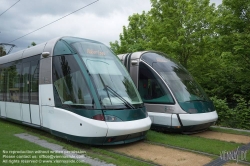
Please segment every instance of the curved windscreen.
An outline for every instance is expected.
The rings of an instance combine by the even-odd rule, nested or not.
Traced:
[[[98,43],[80,42],[76,42],[71,45],[76,49],[78,53],[81,57],[85,64],[89,73],[94,81],[96,87],[102,103],[104,107],[113,107],[117,108],[122,106],[124,107],[133,108],[133,106],[137,106],[142,104],[142,101],[136,88],[134,84],[129,75],[118,59],[105,45]]]
[[[168,89],[158,75],[147,66],[144,62],[140,62],[139,67],[139,74],[138,89],[141,96],[143,100],[143,102],[147,103],[160,104],[174,104],[174,101]]]
[[[82,74],[81,75],[81,70],[76,61],[72,55],[62,55],[60,56],[54,56],[53,59],[53,76],[54,86],[56,90],[57,94],[55,92],[55,96],[58,96],[62,104],[70,106],[80,106],[85,107],[89,109],[93,109],[94,107],[93,100],[90,94],[89,90]],[[59,106],[57,100],[54,101],[56,101],[56,105]]]
[[[165,82],[166,82],[173,93],[176,99],[182,108],[184,110],[189,113],[198,113],[209,112],[214,111],[214,107],[212,103],[203,90],[199,85],[188,72],[184,67],[175,62],[168,58],[167,59],[165,54],[160,53],[156,53],[150,52],[152,53],[146,53],[142,55],[142,59],[158,72]]]

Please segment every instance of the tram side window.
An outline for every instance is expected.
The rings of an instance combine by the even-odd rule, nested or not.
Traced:
[[[4,79],[3,75],[4,71],[3,69],[0,69],[0,101],[3,101],[3,94],[4,90],[3,83],[3,77]]]
[[[158,75],[153,72],[149,67],[142,62],[141,62],[139,66],[139,82],[138,86],[139,92],[144,102],[149,103],[160,103],[173,104],[174,102],[174,101],[169,91]]]
[[[39,102],[39,62],[41,61],[33,61],[32,63],[31,61],[30,76],[30,103],[33,104],[38,104]]]
[[[7,93],[7,100],[5,101],[14,102],[18,102],[21,100],[19,99],[20,93],[19,81],[20,79],[20,65],[16,65],[12,63],[12,65],[10,64],[6,71],[6,81],[7,89],[6,87]]]
[[[10,80],[9,81],[10,74],[10,70],[11,70],[8,64],[8,68],[7,66],[6,71],[5,75],[6,73],[5,77],[6,81],[5,79],[6,94],[5,92],[6,97],[5,95],[6,98],[6,101],[10,101],[10,92],[9,88],[10,84],[9,86]]]
[[[7,90],[6,92],[7,86],[6,80],[7,78],[7,69],[5,68],[3,68],[1,72],[1,76],[0,77],[1,77],[0,82],[1,86],[0,84],[1,88],[0,96],[1,96],[0,100],[2,101],[6,101],[6,94]]]
[[[22,69],[20,86],[21,96],[21,101],[22,103],[31,104],[39,104],[39,67],[40,61],[38,60],[28,61],[35,58],[35,56],[24,60],[26,61],[22,63]]]
[[[68,105],[76,105],[91,106],[92,108],[92,99],[85,81],[79,67],[76,61],[72,55],[68,55],[64,56],[57,56],[53,58],[53,79],[55,88],[57,92],[62,103]]]
[[[22,85],[21,89],[22,103],[30,104],[29,103],[29,83],[30,85],[29,78],[30,62],[26,62],[22,64],[22,68],[21,81],[21,85]]]

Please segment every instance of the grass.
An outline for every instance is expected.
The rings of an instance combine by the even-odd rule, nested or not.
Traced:
[[[231,134],[242,135],[246,136],[250,136],[250,132],[239,131],[230,129],[226,129],[220,128],[210,127],[209,130],[217,132],[221,132]]]
[[[246,136],[250,136],[250,132],[240,131],[235,130],[231,129],[226,129],[220,128],[210,127],[209,130],[217,132],[219,132],[231,134],[242,135]],[[246,153],[246,159],[249,163],[250,161],[250,151],[249,149]]]
[[[147,135],[147,140],[150,141],[164,144],[174,146],[180,147],[193,150],[204,152],[212,154],[217,155],[219,156],[222,151],[230,151],[234,150],[243,145],[238,143],[228,142],[212,139],[205,138],[192,136],[188,135],[174,134],[168,133],[164,133],[153,131],[149,131]],[[250,152],[248,153],[247,154],[247,161],[250,162]]]
[[[40,158],[41,156],[39,155],[44,155],[48,156],[50,151],[50,150],[42,147],[38,145],[14,136],[14,134],[26,132],[25,128],[23,127],[18,126],[14,124],[0,120],[0,134],[1,132],[0,141],[0,160],[1,164],[0,165],[10,165],[14,164],[22,166],[23,165],[27,166],[27,164],[37,166],[44,165],[48,164],[52,162],[54,166],[58,166],[62,165],[62,161],[63,162],[67,163],[67,165],[72,165],[77,166],[88,165],[90,164],[82,163],[78,163],[78,160],[74,160],[69,158],[62,158],[65,157],[61,154],[54,154],[51,156],[55,157],[59,157],[61,158],[57,160],[64,160],[57,163],[55,163],[55,159],[44,158]],[[35,153],[39,151],[47,152],[45,153]],[[20,153],[20,151],[25,151],[25,153]],[[18,153],[14,154],[14,153],[18,151]],[[23,163],[23,162],[27,162],[28,163]],[[13,158],[8,158],[11,157]]]
[[[49,150],[40,146],[18,138],[12,135],[19,133],[27,133],[36,136],[49,142],[57,144],[62,146],[66,149],[70,151],[75,150],[79,150],[86,151],[86,155],[95,158],[99,159],[103,161],[117,165],[134,165],[136,166],[145,165],[145,163],[129,158],[120,155],[106,150],[104,148],[108,146],[90,146],[78,143],[72,142],[66,140],[52,135],[44,131],[33,128],[20,125],[6,121],[0,120],[0,134],[1,132],[0,141],[0,162],[4,161],[3,160],[3,149],[8,151],[13,150],[29,150],[33,151],[42,150]],[[230,151],[236,149],[243,144],[210,139],[186,135],[176,134],[162,133],[149,130],[147,136],[147,140],[164,144],[181,147],[185,148],[204,152],[214,154],[219,156],[221,151]],[[219,130],[212,128],[212,131],[225,132],[233,134],[238,134],[245,135],[246,133],[230,131],[227,129],[221,129]],[[250,151],[248,151],[246,156],[247,161],[250,162]],[[34,165],[45,165],[43,164],[31,164]],[[20,165],[28,165],[26,164],[17,164]],[[60,164],[52,164],[55,165],[62,165]],[[1,162],[0,165],[4,165]]]
[[[2,120],[0,120],[0,131],[1,135],[5,135],[0,137],[0,164],[1,166],[2,158],[2,150],[30,150],[30,147],[32,151],[45,150],[49,150],[40,146],[18,138],[18,137],[13,136],[14,134],[21,133],[27,133],[38,137],[47,141],[51,143],[54,143],[62,146],[69,151],[78,150],[86,151],[86,155],[103,161],[117,165],[122,165],[126,166],[129,165],[142,166],[146,165],[145,163],[126,157],[116,154],[100,148],[104,148],[106,146],[89,146],[84,144],[73,142],[68,141],[64,139],[54,136],[47,132],[33,128],[24,126],[6,121]],[[77,165],[78,164],[74,164],[74,166]],[[31,164],[34,165],[36,164]],[[60,165],[62,164],[57,164]]]
[[[93,150],[95,153],[107,155],[109,156],[108,159],[111,163],[113,163],[117,165],[120,165],[119,161],[120,162],[127,163],[124,165],[129,166],[133,165],[144,166],[149,166],[152,164],[143,163],[145,162],[140,162],[140,161],[129,158],[127,158],[125,159],[127,160],[123,160],[126,158],[123,157],[122,157],[114,152],[110,152],[102,149],[97,148],[93,148]],[[116,160],[114,162],[114,158],[115,156]],[[118,160],[119,162],[116,161]],[[129,160],[131,161],[128,161]]]

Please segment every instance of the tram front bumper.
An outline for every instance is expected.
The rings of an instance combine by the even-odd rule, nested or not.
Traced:
[[[146,117],[146,118],[138,120],[118,122],[106,122],[107,126],[108,126],[108,130],[107,137],[113,136],[124,135],[135,133],[141,132],[149,130],[151,125],[151,121],[149,117]]]

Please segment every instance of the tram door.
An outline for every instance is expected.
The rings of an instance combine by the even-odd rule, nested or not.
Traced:
[[[31,61],[24,61],[22,65],[21,84],[22,84],[21,93],[21,98],[22,102],[21,103],[22,117],[22,121],[25,122],[37,125],[40,125],[40,119],[39,100],[39,87],[38,83],[39,79],[39,60],[35,60]]]

